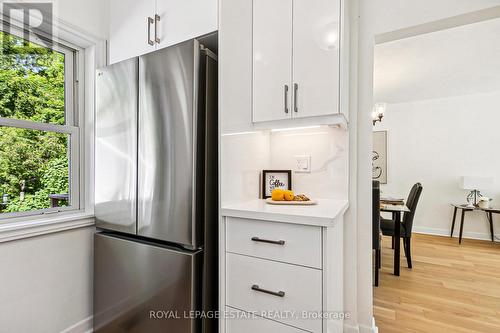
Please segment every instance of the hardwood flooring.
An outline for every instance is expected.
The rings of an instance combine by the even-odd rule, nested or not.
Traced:
[[[458,246],[458,238],[453,238],[414,234],[412,238],[412,249],[413,269],[408,269],[403,250],[401,256],[401,277],[393,276],[393,254],[390,237],[384,237],[382,245],[382,264],[379,287],[374,287],[374,316],[380,333],[392,333],[413,332],[438,333],[451,332],[455,333],[500,332],[500,243],[463,239],[462,244]]]

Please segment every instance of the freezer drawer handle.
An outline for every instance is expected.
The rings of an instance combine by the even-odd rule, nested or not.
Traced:
[[[251,288],[252,290],[268,294],[279,297],[283,297],[285,296],[285,292],[281,291],[275,292],[264,289],[262,289],[257,285],[253,285]]]
[[[285,245],[285,241],[283,240],[278,240],[278,241],[262,239],[258,237],[252,237],[251,240],[256,242],[260,242],[272,244],[281,245]]]

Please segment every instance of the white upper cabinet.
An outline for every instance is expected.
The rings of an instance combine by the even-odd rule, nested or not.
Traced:
[[[155,7],[155,0],[110,0],[109,33],[109,61],[111,64],[153,51],[155,50],[155,44],[148,43],[154,36],[154,23],[150,19],[154,19]],[[150,34],[148,37],[148,30],[150,30]]]
[[[218,29],[218,0],[110,0],[110,15],[109,62],[114,63],[179,43],[183,41],[213,32]]]
[[[254,123],[291,119],[338,115],[340,111],[339,101],[340,69],[340,54],[341,0],[253,0],[253,119]],[[285,105],[289,106],[287,114]]]
[[[291,118],[292,110],[291,100],[292,96],[292,75],[291,71],[292,65],[292,0],[253,0],[253,7],[253,94],[253,116],[254,122],[261,121],[268,121]]]
[[[339,71],[340,67],[339,54],[340,6],[340,1],[330,0],[293,0],[293,72],[294,94],[294,117],[304,117],[319,116],[335,114],[339,112]]]
[[[218,29],[218,9],[217,0],[157,0],[157,4],[156,13],[159,17],[160,21],[158,23],[159,30],[158,35],[159,41],[158,48],[162,48],[215,31]]]

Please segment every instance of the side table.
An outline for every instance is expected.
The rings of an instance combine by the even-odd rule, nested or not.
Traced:
[[[453,237],[453,233],[455,225],[455,222],[458,210],[461,210],[461,218],[459,238],[459,244],[461,244],[463,232],[463,228],[466,212],[477,211],[482,211],[486,213],[486,216],[490,226],[491,240],[494,241],[493,217],[493,214],[500,214],[500,209],[492,208],[487,208],[487,209],[474,206],[470,206],[462,204],[451,204],[452,207],[454,207],[454,211],[453,216],[450,237]]]

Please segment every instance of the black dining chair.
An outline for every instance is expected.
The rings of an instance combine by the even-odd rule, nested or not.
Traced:
[[[411,241],[413,221],[420,196],[422,192],[423,188],[421,184],[417,182],[412,188],[407,199],[406,204],[410,211],[404,213],[402,223],[395,223],[395,221],[387,219],[381,219],[380,225],[383,235],[387,236],[391,236],[393,239],[393,243],[401,240],[394,240],[394,228],[397,224],[400,228],[400,237],[403,238],[403,242],[405,255],[407,259],[408,268],[412,268],[411,251]]]
[[[372,181],[372,249],[375,250],[375,263],[374,268],[375,272],[374,285],[377,286],[379,285],[379,270],[381,267],[381,256],[380,225],[380,185],[379,181]]]

